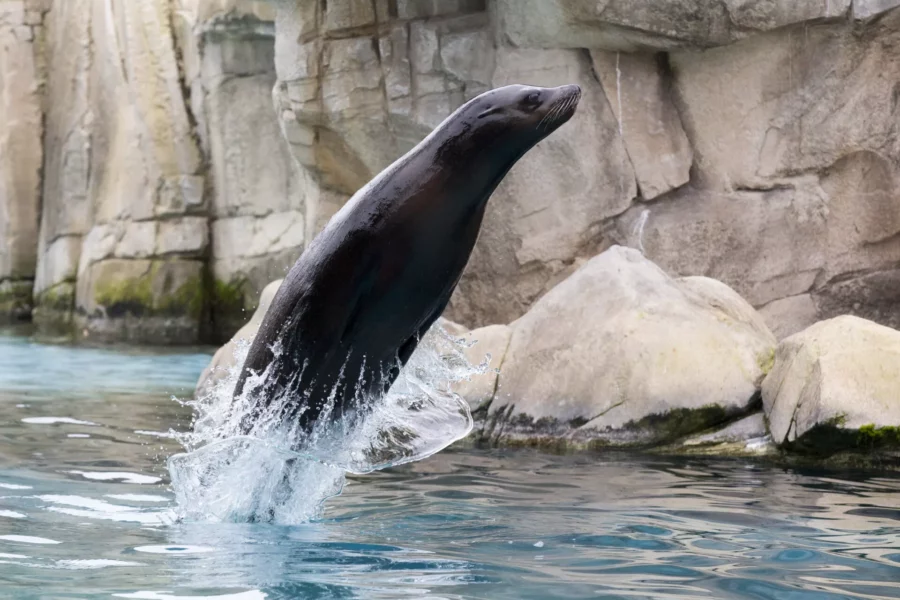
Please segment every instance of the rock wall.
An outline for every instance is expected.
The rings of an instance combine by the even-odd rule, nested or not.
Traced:
[[[43,69],[40,50],[44,33],[42,24],[47,2],[39,0],[0,0],[0,221],[0,320],[28,318],[31,308],[31,297],[35,273],[36,253],[35,240],[37,236],[40,199],[40,179],[43,156],[40,141],[42,133],[41,74]]]
[[[423,0],[314,2],[301,0],[278,3],[275,102],[292,152],[330,199],[307,214],[311,232],[340,206],[342,200],[407,149],[462,102],[489,87],[518,82],[549,86],[576,81],[586,92],[573,123],[537,147],[508,176],[489,205],[482,235],[446,316],[470,326],[510,322],[587,259],[614,243],[633,245],[674,275],[704,275],[724,280],[761,309],[779,336],[791,333],[818,319],[850,311],[896,327],[900,324],[900,212],[898,111],[900,18],[897,1],[836,0],[829,2],[706,0],[596,2],[551,0]]]
[[[52,3],[46,19],[48,63],[44,146],[43,203],[34,290],[36,319],[41,326],[71,328],[93,338],[163,343],[189,343],[230,333],[244,320],[244,309],[253,308],[260,288],[291,264],[304,245],[302,180],[287,151],[272,111],[271,90],[274,84],[274,28],[264,3],[155,0],[137,3],[126,0],[59,0]]]
[[[636,247],[673,275],[704,275],[723,280],[759,308],[780,337],[822,318],[848,312],[900,327],[900,82],[900,0],[675,0],[662,6],[651,0],[283,0],[270,2],[242,0],[0,0],[0,99],[8,118],[0,126],[0,312],[28,314],[32,285],[36,321],[102,338],[169,342],[228,337],[245,320],[266,282],[279,278],[329,217],[364,183],[421,139],[461,103],[491,87],[517,82],[548,86],[575,82],[586,92],[573,122],[534,149],[514,168],[489,204],[482,234],[446,316],[469,326],[511,322],[586,261],[615,243]]]

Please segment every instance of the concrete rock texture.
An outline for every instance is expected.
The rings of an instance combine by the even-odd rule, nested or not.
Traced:
[[[74,0],[0,0],[0,103],[7,118],[0,125],[0,307],[5,316],[34,314],[36,321],[104,336],[186,341],[233,334],[267,282],[282,276],[306,244],[354,191],[407,150],[464,101],[491,87],[517,82],[544,85],[578,82],[586,93],[573,121],[534,149],[512,170],[488,206],[482,234],[446,316],[470,328],[512,322],[592,257],[615,243],[636,247],[673,276],[702,275],[719,279],[748,299],[781,337],[821,319],[849,312],[892,326],[900,326],[900,87],[900,12],[897,0],[678,0],[662,4],[648,0],[284,0],[149,0],[145,2]],[[186,262],[199,274],[200,310],[181,315],[160,333],[126,324],[155,312],[153,305],[112,312],[94,296],[116,264],[153,282],[145,263],[124,267],[128,261],[149,261],[157,273]]]
[[[854,316],[844,316],[819,323],[783,341],[777,349],[774,368],[766,379],[762,389],[765,410],[772,436],[777,443],[809,446],[814,451],[834,452],[845,445],[869,449],[871,445],[889,444],[900,448],[900,399],[897,392],[900,381],[900,332]]]

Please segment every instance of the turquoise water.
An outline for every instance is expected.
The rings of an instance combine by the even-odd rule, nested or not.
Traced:
[[[181,449],[166,433],[190,425],[190,412],[170,397],[187,397],[209,356],[202,353],[162,353],[123,348],[105,350],[36,344],[23,337],[0,336],[0,599],[131,598],[153,600],[212,598],[233,600],[338,598],[511,599],[573,598],[821,599],[900,598],[900,478],[875,474],[828,472],[804,473],[724,460],[664,460],[633,455],[557,457],[528,452],[445,451],[422,462],[350,479],[342,495],[329,501],[322,520],[305,525],[171,523],[172,503],[164,460]]]

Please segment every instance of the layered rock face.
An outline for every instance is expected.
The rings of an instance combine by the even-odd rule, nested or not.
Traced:
[[[41,47],[30,55],[50,65],[43,80],[26,81],[24,68],[7,69],[20,80],[3,82],[4,98],[16,103],[14,125],[27,130],[38,157],[32,158],[27,142],[16,141],[15,163],[3,158],[3,169],[14,169],[19,178],[14,199],[0,198],[11,216],[3,246],[12,259],[0,262],[0,278],[32,278],[36,321],[43,326],[77,332],[95,338],[161,343],[189,343],[235,330],[255,305],[260,288],[294,262],[304,243],[302,174],[295,168],[272,111],[271,90],[274,84],[274,30],[269,6],[253,2],[151,0],[146,2],[76,0],[45,3]],[[43,165],[41,161],[41,106],[38,83],[42,83],[44,104]],[[34,117],[22,109],[31,92]],[[37,205],[42,203],[39,235]],[[33,172],[32,182],[22,178]]]
[[[42,116],[40,86],[43,68],[39,50],[44,35],[43,20],[48,2],[44,0],[1,0],[0,5],[0,224],[0,320],[29,318],[32,304],[32,289],[34,281],[40,198],[40,177],[43,157],[41,144]]]
[[[548,85],[579,82],[586,94],[573,123],[537,147],[511,172],[490,203],[480,240],[447,315],[470,326],[510,322],[589,257],[614,243],[633,245],[674,275],[708,275],[728,283],[760,309],[779,336],[788,335],[821,318],[851,311],[890,325],[900,324],[896,292],[900,257],[900,149],[896,73],[900,67],[900,13],[894,0],[836,0],[828,2],[681,0],[673,2],[518,0],[401,0],[314,2],[300,0],[278,3],[277,87],[275,93],[280,119],[295,156],[317,182],[322,203],[307,210],[310,234],[357,188],[412,145],[459,104],[487,88],[514,82]]]
[[[882,444],[900,448],[900,401],[897,396],[900,359],[900,332],[856,317],[844,316],[819,323],[783,341],[778,349],[773,370],[762,387],[764,404],[772,436],[778,443],[804,445],[818,451],[834,452],[844,446],[857,446],[865,449]]]
[[[704,275],[724,281],[760,310],[780,338],[821,319],[849,312],[892,326],[900,326],[900,142],[898,138],[900,49],[900,1],[678,0],[662,4],[649,0],[277,0],[152,0],[145,2],[74,0],[0,0],[0,100],[15,118],[0,123],[0,307],[5,315],[28,312],[31,282],[39,323],[73,325],[89,335],[150,341],[194,341],[207,333],[227,338],[247,316],[265,283],[280,276],[327,220],[358,188],[416,143],[463,102],[487,89],[509,83],[580,84],[585,94],[574,121],[534,149],[512,170],[489,204],[482,234],[446,316],[470,327],[511,322],[592,257],[615,243],[636,247],[673,276]]]

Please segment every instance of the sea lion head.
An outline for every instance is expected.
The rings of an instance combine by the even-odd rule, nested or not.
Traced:
[[[533,138],[535,143],[547,136],[569,120],[573,116],[580,100],[582,91],[578,85],[569,85],[553,88],[546,88],[523,85],[510,85],[487,92],[475,98],[466,108],[467,116],[474,117],[476,127],[525,138]]]
[[[447,159],[458,160],[462,155],[474,160],[481,160],[485,157],[498,164],[514,162],[532,147],[568,121],[574,114],[581,98],[582,90],[578,85],[566,85],[554,88],[547,88],[524,85],[511,85],[486,92],[469,101],[448,118],[435,132],[442,141],[442,155]]]

